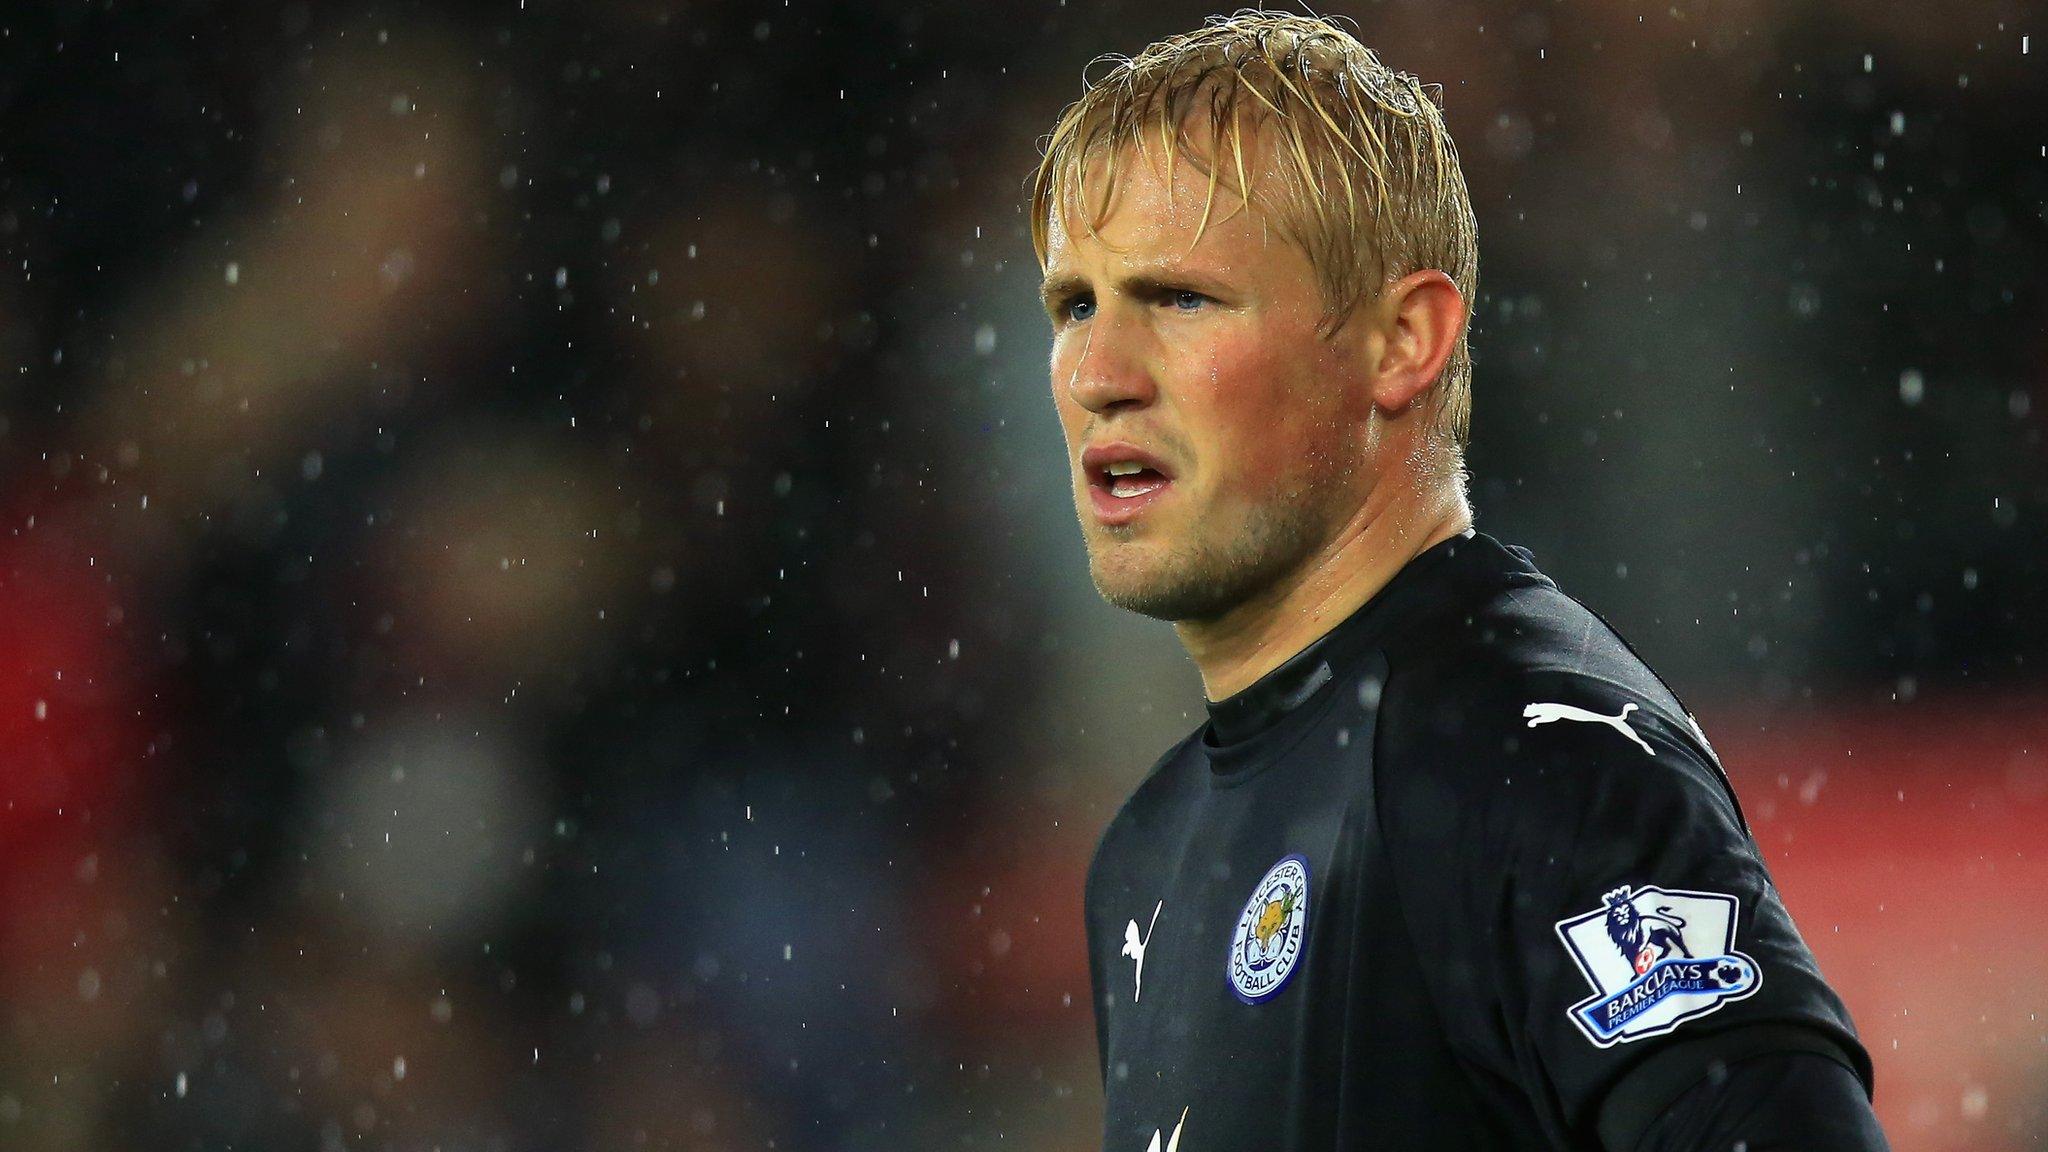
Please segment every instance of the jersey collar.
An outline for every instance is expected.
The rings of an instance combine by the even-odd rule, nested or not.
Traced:
[[[1389,629],[1389,624],[1411,614],[1392,610],[1394,603],[1420,602],[1450,594],[1443,580],[1432,576],[1460,554],[1505,549],[1495,540],[1470,528],[1424,550],[1398,571],[1371,599],[1333,628],[1249,686],[1222,700],[1205,702],[1210,721],[1200,743],[1212,752],[1239,746],[1278,726],[1285,718],[1304,707]]]

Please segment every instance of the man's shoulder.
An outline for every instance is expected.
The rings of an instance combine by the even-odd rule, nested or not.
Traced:
[[[1382,788],[1426,775],[1430,792],[1454,791],[1471,800],[1473,790],[1511,800],[1534,817],[1550,807],[1543,799],[1567,803],[1608,774],[1619,774],[1629,788],[1703,788],[1725,794],[1725,779],[1707,738],[1675,692],[1613,627],[1587,606],[1546,581],[1494,589],[1391,647],[1375,759]]]
[[[1536,703],[1543,694],[1582,696],[1592,703],[1631,703],[1690,729],[1684,705],[1673,690],[1615,628],[1585,604],[1546,581],[1498,586],[1435,619],[1428,628],[1411,630],[1388,646],[1387,707],[1439,728],[1468,726],[1476,704]]]

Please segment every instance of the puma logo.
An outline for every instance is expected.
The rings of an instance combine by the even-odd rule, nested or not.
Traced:
[[[1530,728],[1564,719],[1605,724],[1613,728],[1642,748],[1647,753],[1654,756],[1656,751],[1627,723],[1627,716],[1639,707],[1635,702],[1626,702],[1618,714],[1612,716],[1561,703],[1529,703],[1522,712]]]
[[[1158,916],[1163,906],[1163,900],[1157,904],[1144,936],[1140,936],[1135,919],[1128,921],[1122,955],[1135,959],[1135,976],[1133,1002],[1137,1002],[1141,996],[1144,954]]]
[[[1164,1152],[1177,1152],[1179,1142],[1187,1113],[1190,1109],[1185,1107],[1181,1117],[1172,1132],[1171,1136],[1166,1142]],[[1148,1147],[1147,1152],[1161,1152],[1161,1132],[1155,1128],[1155,1132]]]

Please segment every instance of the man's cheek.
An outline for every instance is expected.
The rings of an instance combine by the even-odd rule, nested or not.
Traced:
[[[1273,378],[1271,365],[1245,360],[1219,362],[1214,393],[1209,397],[1219,444],[1215,456],[1226,465],[1236,488],[1248,496],[1274,492],[1296,464],[1294,419],[1300,414],[1289,412],[1263,384]]]

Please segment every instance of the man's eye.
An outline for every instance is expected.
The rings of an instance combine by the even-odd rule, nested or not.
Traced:
[[[1209,299],[1200,293],[1190,290],[1177,290],[1171,294],[1170,298],[1175,307],[1180,311],[1189,312],[1197,310]]]
[[[1095,309],[1095,302],[1086,298],[1078,298],[1068,302],[1063,309],[1066,318],[1071,321],[1084,321],[1091,318]]]

